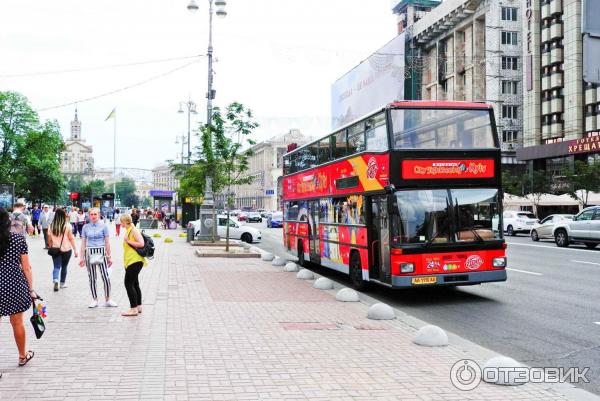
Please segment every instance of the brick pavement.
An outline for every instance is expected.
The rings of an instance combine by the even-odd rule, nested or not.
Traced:
[[[69,288],[56,293],[51,292],[51,259],[42,252],[40,239],[29,239],[37,290],[46,298],[48,308],[47,331],[42,340],[35,340],[28,324],[29,348],[36,350],[36,357],[24,368],[16,368],[17,356],[7,318],[0,322],[0,369],[5,375],[0,381],[0,400],[148,400],[152,399],[189,400],[463,400],[565,400],[549,386],[529,384],[515,388],[482,384],[474,391],[462,392],[450,385],[449,370],[453,363],[463,358],[485,361],[481,353],[453,345],[441,348],[418,347],[410,342],[416,330],[402,321],[373,321],[366,319],[367,305],[334,301],[334,292],[312,289],[311,284],[257,259],[234,259],[196,258],[191,247],[173,231],[174,243],[166,244],[157,239],[157,257],[141,274],[141,285],[144,296],[144,313],[136,318],[121,317],[120,312],[129,306],[123,285],[122,247],[113,239],[116,268],[112,275],[114,298],[120,308],[87,309],[90,299],[86,273],[72,260],[68,280]]]

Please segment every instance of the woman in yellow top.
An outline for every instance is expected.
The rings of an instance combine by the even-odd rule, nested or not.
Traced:
[[[124,250],[124,265],[126,270],[124,282],[127,293],[130,303],[130,309],[122,314],[122,316],[136,316],[142,312],[142,296],[139,284],[138,276],[141,270],[147,263],[144,257],[140,256],[135,249],[144,247],[144,240],[140,232],[133,226],[131,216],[127,214],[120,215],[120,221],[123,229],[125,229],[125,235],[123,244]]]

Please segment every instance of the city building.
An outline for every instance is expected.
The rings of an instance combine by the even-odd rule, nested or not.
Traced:
[[[502,163],[506,165],[517,165],[516,150],[523,144],[522,67],[522,30],[523,2],[518,0],[446,0],[434,8],[436,2],[424,0],[402,0],[392,9],[398,14],[399,30],[407,33],[405,78],[405,99],[423,100],[484,101],[492,105],[502,149]]]
[[[152,169],[153,183],[153,189],[160,190],[175,191],[179,188],[179,183],[174,174],[170,166],[166,165],[161,165]]]
[[[292,129],[286,133],[272,138],[266,141],[258,143],[251,148],[253,152],[249,159],[249,169],[245,176],[253,177],[251,184],[236,186],[233,190],[235,197],[235,206],[238,208],[246,207],[257,209],[278,210],[280,202],[282,175],[283,177],[282,157],[287,151],[287,146],[292,143],[302,145],[309,142],[311,139],[305,136],[298,129]],[[215,197],[217,206],[222,202],[221,197]]]
[[[600,141],[597,116],[600,109],[600,89],[595,85],[587,84],[583,81],[582,14],[582,0],[526,0],[524,4],[524,13],[523,28],[526,39],[523,43],[523,53],[526,60],[523,76],[524,87],[524,148],[519,150],[517,157],[527,162],[534,169],[543,169],[553,176],[560,176],[565,167],[573,165],[574,160],[586,160],[597,157],[600,152]]]
[[[60,170],[65,176],[74,175],[81,175],[85,181],[92,179],[94,175],[94,166],[93,149],[91,145],[87,145],[81,134],[81,122],[78,117],[76,108],[74,119],[71,123],[71,129],[69,139],[65,141],[65,149],[61,155],[61,165]]]

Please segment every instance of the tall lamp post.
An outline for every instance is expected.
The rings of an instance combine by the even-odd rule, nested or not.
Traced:
[[[189,141],[187,141],[185,135],[181,135],[176,137],[175,144],[179,144],[181,140],[181,154],[180,152],[181,158],[181,163],[183,166],[184,162],[185,154],[184,149],[185,145],[189,143]]]
[[[183,107],[187,107],[187,164],[190,165],[191,163],[190,135],[191,127],[190,129],[191,119],[191,114],[197,114],[196,105],[193,101],[189,100],[185,102],[179,102],[179,108],[178,113],[184,113]]]
[[[208,81],[206,99],[207,97],[207,126],[210,127],[212,122],[212,102],[215,97],[215,91],[213,88],[213,57],[212,34],[213,6],[213,1],[216,8],[216,16],[223,18],[228,14],[225,10],[226,2],[225,0],[208,0],[209,4],[209,31],[207,57],[208,61]],[[198,11],[199,7],[195,0],[190,0],[187,9],[192,12]],[[216,221],[215,205],[212,201],[212,222]],[[212,235],[213,242],[216,237],[216,224],[213,224]],[[212,187],[208,189],[212,194]],[[212,137],[210,137],[211,145],[212,147]]]

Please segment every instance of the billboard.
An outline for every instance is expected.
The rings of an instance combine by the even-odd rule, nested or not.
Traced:
[[[0,207],[7,209],[7,210],[12,209],[13,204],[15,203],[14,192],[14,183],[8,184],[0,184]]]
[[[405,44],[405,32],[394,38],[384,46],[339,79],[331,87],[331,102],[332,130],[365,115],[379,107],[396,100],[404,100],[404,76],[405,58],[404,54]]]

